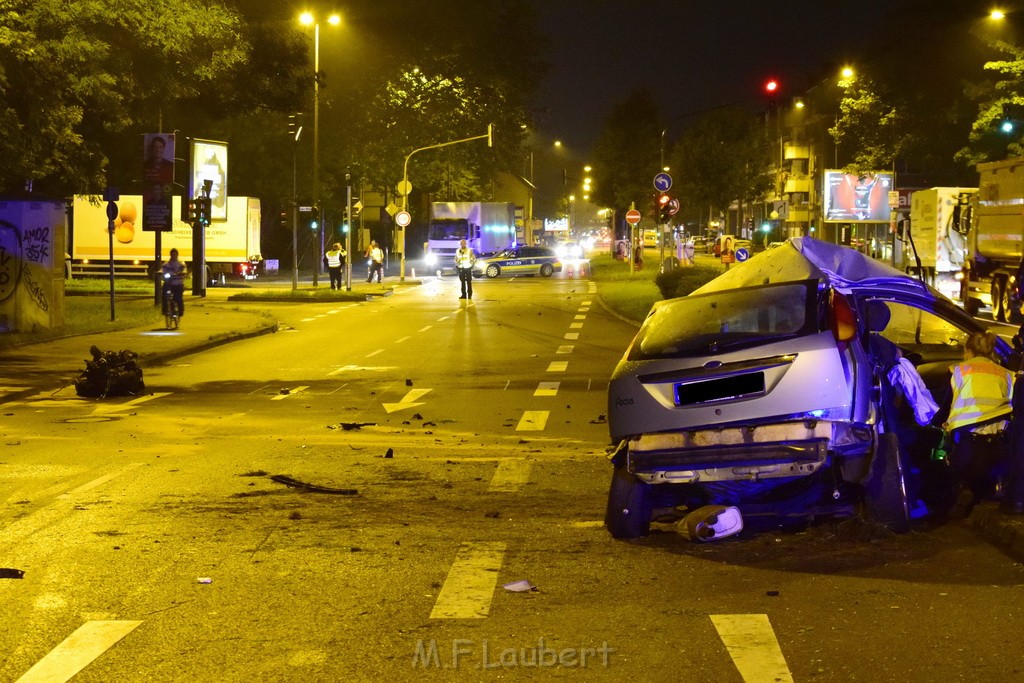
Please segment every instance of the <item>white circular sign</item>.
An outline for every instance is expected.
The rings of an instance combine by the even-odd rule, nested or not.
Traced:
[[[405,211],[400,211],[396,214],[395,219],[396,223],[401,227],[407,227],[411,222],[411,216],[409,212]]]

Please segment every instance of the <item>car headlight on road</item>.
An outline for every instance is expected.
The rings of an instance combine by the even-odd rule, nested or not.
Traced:
[[[432,253],[427,253],[425,257],[425,261],[428,266],[434,266],[437,262],[437,258],[436,254]]]

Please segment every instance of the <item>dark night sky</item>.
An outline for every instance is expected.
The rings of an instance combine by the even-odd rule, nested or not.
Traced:
[[[775,76],[783,85],[781,97],[802,90],[832,67],[855,61],[879,34],[891,12],[906,0],[660,0],[543,0],[537,4],[542,24],[549,35],[547,59],[553,67],[535,102],[539,127],[549,136],[564,140],[581,155],[593,145],[611,108],[636,87],[647,87],[655,96],[666,120],[684,113],[752,98],[755,106],[766,78]]]

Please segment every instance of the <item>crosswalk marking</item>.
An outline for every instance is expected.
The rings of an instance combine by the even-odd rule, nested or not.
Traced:
[[[525,411],[516,428],[516,431],[544,431],[550,411]]]
[[[792,683],[793,678],[766,614],[732,614],[730,615],[709,615],[743,680],[747,683]]]
[[[506,547],[504,542],[464,542],[461,546],[440,592],[430,615],[430,619],[455,619],[482,618],[488,615]]]
[[[529,461],[516,459],[507,459],[500,461],[487,490],[494,492],[518,492],[524,484],[528,482],[532,465]]]
[[[60,683],[69,680],[142,623],[141,621],[89,621],[81,626],[19,678],[17,683]]]
[[[551,361],[547,369],[547,372],[566,372],[568,365],[568,361]]]
[[[540,382],[533,395],[537,397],[556,396],[561,382]]]

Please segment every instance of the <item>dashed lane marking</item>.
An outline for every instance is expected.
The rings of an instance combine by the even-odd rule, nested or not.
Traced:
[[[300,320],[300,322],[311,322],[316,320],[316,318],[315,317],[311,317],[309,318],[305,318]]]
[[[449,316],[446,315],[439,318],[436,320],[439,322],[445,321],[449,319]]]
[[[370,358],[384,352],[385,349],[378,349],[370,353],[366,354],[365,358]]]
[[[561,382],[540,382],[533,395],[537,397],[556,396]]]
[[[563,345],[558,347],[556,354],[571,354],[574,349],[574,345]]]
[[[460,619],[483,618],[488,615],[507,544],[500,542],[465,542],[461,546],[438,596],[430,615],[430,619]]]
[[[570,332],[565,334],[564,337],[567,340],[578,340],[580,335],[577,333]]]
[[[333,376],[344,372],[359,371],[386,372],[385,371],[395,370],[396,368],[392,366],[366,366],[350,364],[338,368],[327,373],[328,376]]]
[[[586,320],[587,316],[584,314],[579,314],[574,316],[575,321],[576,320]]]
[[[516,431],[542,431],[546,428],[546,423],[551,411],[525,411],[516,428]]]
[[[394,343],[402,343],[410,338],[409,336],[405,336],[395,341]]]
[[[142,466],[144,463],[132,463],[121,468],[116,471],[97,478],[72,490],[64,494],[57,497],[63,499],[85,492],[102,485],[123,474]]]
[[[142,621],[88,621],[77,629],[62,642],[34,665],[16,683],[60,683],[68,681],[142,623]]]
[[[733,614],[731,615],[709,615],[741,676],[748,683],[792,683],[793,678],[766,614]]]
[[[272,397],[271,400],[282,400],[289,397],[299,393],[309,388],[308,384],[303,386],[299,386],[294,388],[288,389],[286,393],[279,394]]]
[[[570,324],[570,329],[580,329],[585,325],[581,322],[575,322]]]
[[[487,490],[494,492],[517,492],[528,482],[532,465],[528,460],[506,459],[500,461]]]
[[[592,302],[588,300],[586,301],[584,301],[579,305],[584,306],[588,306],[592,305]]]
[[[99,405],[94,409],[93,414],[108,414],[113,412],[117,412],[130,409],[136,407],[142,403],[159,398],[170,395],[171,392],[156,392],[119,404],[107,405],[105,404]]]
[[[432,325],[427,325],[417,331],[420,332],[424,332],[432,328]]]
[[[547,369],[547,372],[566,372],[568,365],[568,361],[551,361]]]

